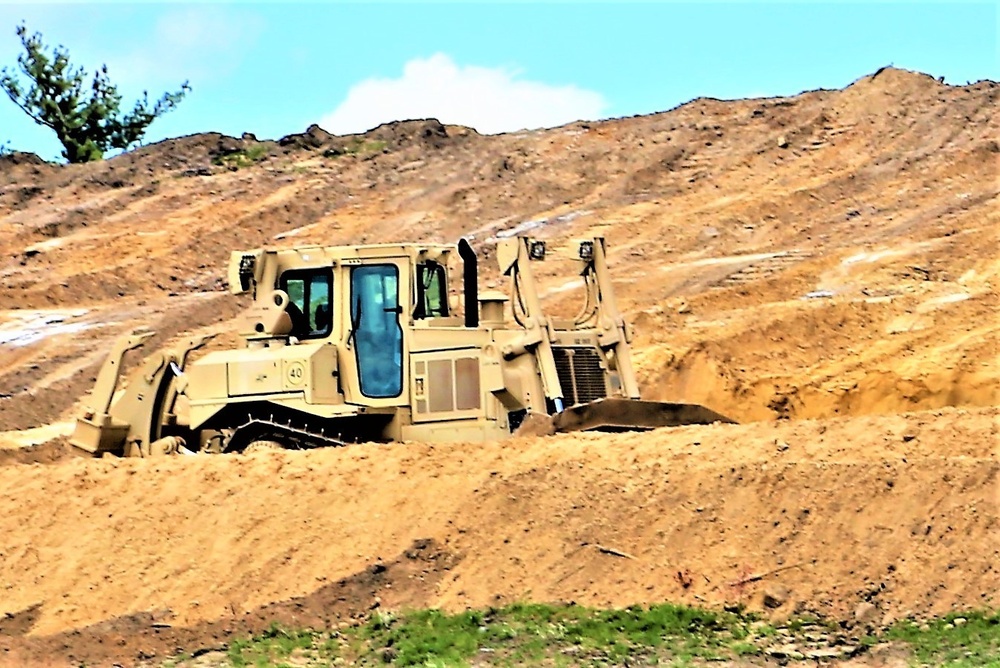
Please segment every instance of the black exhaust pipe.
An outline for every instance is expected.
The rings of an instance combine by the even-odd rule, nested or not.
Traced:
[[[478,278],[477,255],[466,237],[458,241],[458,252],[463,261],[463,276],[464,282],[463,286],[465,318],[465,328],[477,328],[479,324]]]

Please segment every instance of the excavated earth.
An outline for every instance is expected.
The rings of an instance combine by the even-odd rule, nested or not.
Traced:
[[[810,615],[880,625],[902,617],[1000,607],[998,290],[1000,278],[1000,85],[987,81],[960,87],[890,67],[838,90],[743,101],[697,100],[660,114],[492,136],[430,120],[389,124],[359,136],[335,137],[317,128],[272,143],[207,134],[157,143],[94,165],[52,165],[24,153],[0,159],[0,665],[130,665],[215,646],[278,622],[319,627],[364,618],[374,608],[442,607],[453,610],[529,600],[612,606],[667,601],[764,610],[764,593],[781,601],[770,616]],[[235,346],[231,321],[248,303],[226,292],[225,267],[230,251],[266,245],[472,239],[489,266],[497,236],[521,231],[547,240],[554,250],[588,234],[606,236],[620,302],[636,329],[635,360],[646,398],[702,403],[742,423],[631,433],[523,437],[502,443],[361,445],[331,450],[149,460],[85,459],[67,451],[65,434],[115,336],[139,327],[154,329],[153,349],[188,333],[218,333],[209,348]],[[537,267],[551,313],[573,313],[578,297],[568,263],[546,260]]]

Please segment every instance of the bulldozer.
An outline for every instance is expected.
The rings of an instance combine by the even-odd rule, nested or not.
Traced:
[[[118,338],[100,371],[69,443],[97,457],[240,452],[260,446],[300,449],[363,442],[426,441],[486,441],[507,438],[541,419],[544,433],[584,430],[643,430],[669,426],[733,421],[701,405],[642,401],[631,357],[632,330],[617,307],[608,267],[605,239],[596,237],[575,241],[564,248],[582,279],[583,303],[575,318],[556,318],[545,313],[532,266],[550,254],[546,241],[525,236],[496,239],[495,256],[508,291],[480,290],[478,257],[467,238],[453,244],[268,247],[232,253],[227,271],[230,292],[251,295],[252,304],[236,321],[241,344],[234,349],[209,351],[193,361],[188,358],[212,337],[192,336],[141,361],[120,389],[124,356],[153,335],[144,330]]]

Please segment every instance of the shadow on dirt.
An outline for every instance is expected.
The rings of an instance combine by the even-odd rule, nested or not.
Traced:
[[[0,449],[0,466],[19,464],[51,464],[65,460],[80,457],[88,457],[87,454],[70,446],[66,438],[59,438],[48,442],[33,446],[21,448]],[[0,619],[0,634],[3,634],[3,623]]]

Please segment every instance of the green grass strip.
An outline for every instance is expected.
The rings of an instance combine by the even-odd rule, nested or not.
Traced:
[[[721,660],[737,661],[780,651],[791,661],[807,658],[811,648],[847,648],[853,653],[868,651],[873,644],[890,643],[910,651],[913,666],[1000,667],[1000,613],[953,614],[925,623],[903,621],[878,634],[853,636],[836,625],[809,619],[792,620],[777,627],[750,614],[723,612],[669,604],[606,610],[578,606],[518,603],[504,607],[450,614],[434,609],[395,614],[377,610],[365,624],[337,631],[289,630],[274,626],[260,637],[232,642],[227,655],[233,667],[363,665],[422,666],[519,666],[528,665],[579,666],[635,665],[702,665]]]

